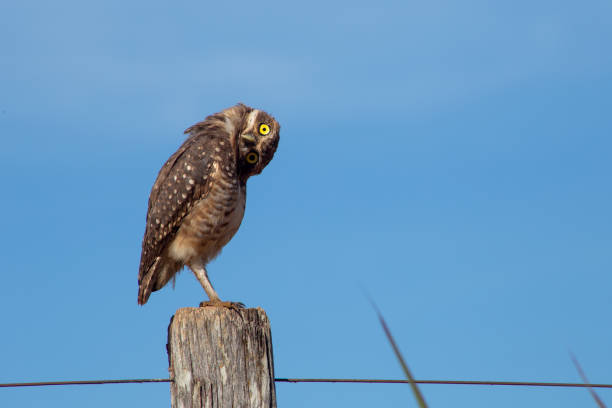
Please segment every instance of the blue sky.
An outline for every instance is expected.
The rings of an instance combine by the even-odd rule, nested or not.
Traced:
[[[301,2],[59,2],[0,2],[0,185],[2,285],[0,289],[3,329],[0,339],[0,382],[84,379],[167,377],[166,327],[177,308],[197,305],[206,296],[192,274],[184,270],[175,285],[153,294],[145,307],[136,306],[137,273],[148,193],[161,165],[183,140],[182,131],[193,123],[240,101],[272,113],[283,126],[277,155],[261,175],[250,180],[246,215],[240,231],[209,268],[211,279],[222,298],[265,308],[272,322],[276,377],[403,378],[362,287],[366,288],[382,310],[416,378],[580,381],[567,352],[575,352],[592,382],[611,382],[612,236],[612,160],[612,53],[612,5],[607,1],[567,2]],[[0,405],[15,407],[169,406],[168,384],[0,389]],[[585,390],[429,386],[422,389],[431,407],[596,406]],[[415,406],[408,386],[277,384],[279,407]],[[612,405],[612,391],[599,392]]]

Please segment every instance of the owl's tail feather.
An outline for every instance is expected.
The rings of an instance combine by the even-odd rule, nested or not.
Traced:
[[[182,265],[183,264],[175,262],[169,261],[164,262],[161,257],[158,257],[153,264],[148,270],[139,280],[138,303],[140,305],[144,305],[148,300],[152,292],[159,290],[165,286],[171,278],[173,278],[177,272],[181,269]]]

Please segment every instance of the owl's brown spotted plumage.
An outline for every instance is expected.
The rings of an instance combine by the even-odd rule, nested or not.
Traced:
[[[150,195],[138,279],[138,304],[145,304],[152,292],[161,289],[185,264],[193,271],[207,293],[212,304],[223,304],[207,278],[206,264],[216,256],[238,230],[244,214],[246,198],[246,181],[251,176],[260,173],[273,157],[278,144],[280,126],[274,118],[262,111],[239,104],[211,116],[187,129],[188,138],[163,166],[154,184]]]

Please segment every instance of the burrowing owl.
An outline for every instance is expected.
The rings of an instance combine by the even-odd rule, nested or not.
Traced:
[[[145,304],[152,292],[161,289],[185,264],[191,269],[205,290],[210,300],[207,304],[229,306],[231,302],[221,302],[207,276],[206,264],[215,257],[230,240],[239,228],[244,214],[246,198],[246,182],[249,177],[260,173],[273,157],[279,141],[280,126],[274,118],[262,111],[239,104],[211,116],[187,129],[188,138],[161,168],[150,194],[138,279],[138,304]]]

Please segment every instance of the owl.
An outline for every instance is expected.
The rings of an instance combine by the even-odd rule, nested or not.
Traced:
[[[151,293],[164,287],[185,265],[189,267],[201,284],[209,299],[204,305],[235,307],[235,303],[221,301],[209,280],[206,266],[232,238],[239,228],[244,215],[246,200],[246,184],[249,177],[260,173],[272,159],[278,146],[280,126],[276,120],[266,112],[239,104],[212,115],[187,129],[188,138],[162,167],[150,193],[138,278],[138,302],[141,306],[147,302]]]

